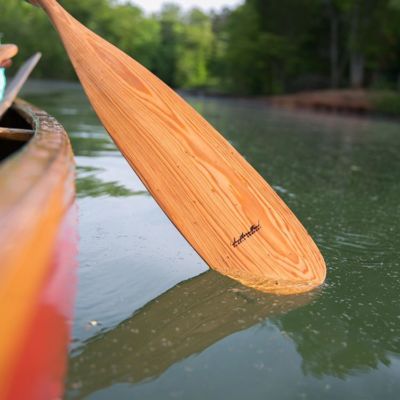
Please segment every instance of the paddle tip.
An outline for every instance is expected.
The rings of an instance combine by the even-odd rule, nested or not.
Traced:
[[[263,292],[279,295],[288,295],[305,293],[315,289],[320,286],[325,282],[327,271],[325,263],[321,256],[321,262],[318,264],[313,266],[312,272],[308,269],[309,273],[305,275],[299,273],[292,278],[288,278],[288,275],[284,275],[273,278],[267,278],[256,273],[253,275],[246,273],[239,276],[234,276],[228,273],[227,276],[238,281],[244,285]]]
[[[263,292],[275,294],[280,295],[288,295],[305,293],[315,289],[323,284],[325,280],[325,278],[321,279],[317,279],[308,281],[299,281],[277,280],[253,281],[238,279],[243,285],[250,287]]]

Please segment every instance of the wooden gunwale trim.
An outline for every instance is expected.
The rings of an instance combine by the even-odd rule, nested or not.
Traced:
[[[24,199],[36,186],[40,182],[45,179],[52,169],[63,166],[65,169],[64,174],[70,174],[74,169],[74,161],[69,139],[63,127],[52,117],[45,112],[22,100],[17,99],[12,108],[31,125],[33,134],[32,138],[23,148],[0,163],[0,190],[3,194],[0,197],[0,222],[12,208],[18,207],[18,203]],[[70,202],[73,196],[67,201]]]
[[[31,140],[17,152],[0,163],[0,300],[0,311],[3,326],[0,338],[0,398],[6,399],[13,373],[18,363],[18,357],[28,337],[28,328],[33,320],[41,292],[49,276],[56,237],[65,213],[70,207],[75,197],[75,187],[74,183],[75,167],[69,139],[64,129],[52,116],[21,100],[17,100],[13,107],[33,128],[34,134]]]
[[[31,139],[34,134],[33,130],[26,129],[6,128],[0,127],[0,139],[11,140],[25,142]]]

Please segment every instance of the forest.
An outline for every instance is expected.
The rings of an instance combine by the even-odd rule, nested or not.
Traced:
[[[184,12],[174,3],[165,4],[159,13],[146,14],[134,2],[109,0],[62,0],[61,4],[81,22],[132,56],[173,87],[178,88],[239,95],[271,95],[327,88],[345,88],[398,89],[400,85],[400,0],[247,0],[238,8],[206,13],[197,8]],[[35,51],[42,51],[43,58],[36,72],[36,78],[72,80],[76,78],[58,37],[41,10],[20,1],[7,1],[0,2],[0,30],[4,42],[14,42],[20,46],[20,54],[15,66]]]

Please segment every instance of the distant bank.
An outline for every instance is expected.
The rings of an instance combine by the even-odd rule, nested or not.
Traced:
[[[288,108],[311,109],[321,111],[367,114],[374,114],[390,116],[400,116],[400,92],[385,90],[376,91],[361,89],[342,89],[340,90],[327,90],[304,92],[294,94],[268,97],[267,99],[268,103],[276,106]]]
[[[308,109],[318,111],[369,115],[377,115],[395,117],[400,117],[400,92],[392,90],[342,89],[299,92],[299,93],[265,97],[253,96],[238,96],[207,89],[194,89],[190,90],[184,89],[178,91],[181,96],[194,96],[215,97],[238,98],[250,100],[261,100],[270,105],[284,108],[297,109]],[[34,95],[44,93],[51,93],[68,90],[82,90],[80,83],[76,82],[56,80],[46,80],[35,79],[29,80],[23,91],[23,95]]]

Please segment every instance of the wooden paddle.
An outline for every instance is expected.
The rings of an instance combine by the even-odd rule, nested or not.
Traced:
[[[3,100],[0,104],[0,119],[6,111],[10,108],[18,94],[33,70],[37,64],[41,57],[41,53],[36,53],[31,57],[22,65],[13,79],[8,86]]]
[[[115,47],[89,30],[72,17],[54,0],[31,0],[46,11],[59,33],[89,99],[101,121],[124,156],[166,214],[187,240],[210,267],[249,286],[265,291],[285,294],[307,291],[321,284],[325,280],[326,270],[324,261],[317,247],[302,225],[269,185],[217,131],[178,95],[143,66]]]

